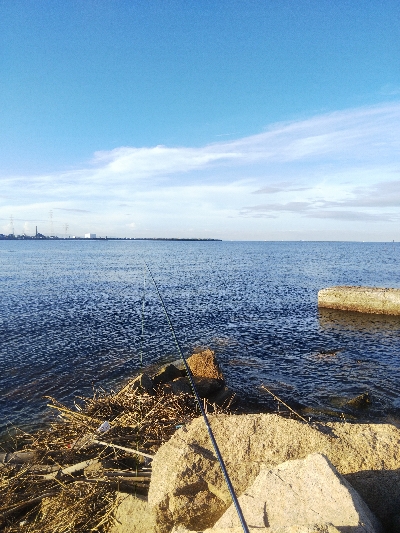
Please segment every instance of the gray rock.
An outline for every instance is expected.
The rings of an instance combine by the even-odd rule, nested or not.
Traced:
[[[323,289],[318,292],[318,306],[322,308],[327,308],[354,311],[365,313],[400,315],[400,289],[353,286],[335,286],[329,288]]]
[[[117,492],[116,497],[116,506],[114,514],[115,522],[109,528],[108,533],[155,533],[155,515],[153,510],[149,507],[145,498],[140,496],[136,496],[120,492]]]
[[[332,524],[344,533],[376,533],[381,531],[381,526],[359,495],[337,471],[323,454],[311,454],[305,459],[287,461],[272,469],[263,469],[252,484],[238,500],[247,524],[252,527],[284,528],[291,526],[312,526],[317,523]],[[232,504],[213,527],[224,529],[241,525],[235,508]]]

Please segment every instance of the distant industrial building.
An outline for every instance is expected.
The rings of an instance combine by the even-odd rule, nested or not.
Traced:
[[[85,235],[85,239],[96,239],[96,234],[92,233],[86,233]]]

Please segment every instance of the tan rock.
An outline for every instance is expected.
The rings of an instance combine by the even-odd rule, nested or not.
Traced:
[[[312,454],[303,459],[287,461],[272,469],[263,469],[249,488],[240,496],[239,501],[246,523],[252,527],[284,528],[291,526],[312,526],[318,522],[332,524],[344,532],[353,533],[376,533],[381,530],[381,526],[358,494],[351,486],[337,471],[323,454]],[[214,528],[229,528],[241,526],[233,503],[215,525]]]
[[[323,453],[343,476],[348,479],[374,513],[385,525],[400,507],[400,430],[390,424],[368,424],[328,423],[319,430],[299,421],[269,414],[225,415],[210,416],[210,423],[238,497],[252,484],[262,468],[272,468],[288,460],[304,458],[311,453]],[[185,513],[176,507],[174,501],[177,496],[184,493],[194,502],[199,492],[207,491],[215,496],[213,517],[225,513],[230,497],[219,464],[214,455],[206,428],[202,419],[196,419],[188,426],[177,431],[167,444],[162,446],[155,456],[149,494],[149,502],[157,511],[158,524],[169,523],[169,532],[173,524],[189,526]],[[207,522],[207,509],[196,506],[196,514],[189,519],[192,525],[198,518],[210,528],[216,520]]]
[[[261,527],[263,528],[253,527],[249,527],[250,533],[340,533],[337,528],[330,524],[315,524],[311,525],[297,525],[285,527],[271,528]],[[191,531],[183,526],[178,526],[172,530],[172,533],[243,533],[243,527],[222,528],[212,527],[214,528],[207,529],[202,532]]]
[[[222,381],[224,380],[223,375],[219,367],[217,360],[213,351],[209,349],[207,349],[200,352],[194,354],[187,359],[187,362],[192,373],[194,377],[203,378],[211,378]]]
[[[115,522],[108,531],[108,533],[155,533],[155,515],[154,510],[149,507],[145,498],[143,497],[122,493],[118,493],[117,498],[117,508],[114,516]]]
[[[366,313],[370,313],[396,315],[400,315],[400,289],[389,289],[368,287],[346,286],[337,286],[323,289],[318,292],[318,305],[319,307],[361,312]]]

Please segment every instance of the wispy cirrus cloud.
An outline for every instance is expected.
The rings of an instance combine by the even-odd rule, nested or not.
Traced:
[[[67,208],[55,207],[54,209],[56,210],[69,212],[80,213],[90,213],[90,211],[88,210],[83,209]]]
[[[269,214],[282,212],[301,213],[307,212],[308,210],[312,209],[313,205],[311,202],[292,201],[294,202],[282,203],[274,203],[264,204],[246,207],[241,211],[241,216],[251,216],[252,212],[258,215],[265,214]]]
[[[399,220],[400,216],[395,214],[379,214],[357,211],[347,210],[326,210],[322,209],[311,212],[304,213],[304,216],[311,218],[327,219],[370,222],[385,221],[393,222]]]
[[[344,192],[344,199],[334,201],[322,199],[317,193],[307,201],[295,201],[283,203],[268,203],[245,207],[240,211],[240,216],[247,217],[260,217],[264,216],[275,217],[282,212],[295,213],[308,218],[377,222],[378,221],[395,221],[400,220],[400,179],[399,181],[378,183],[372,186],[354,188]],[[277,192],[273,189],[272,193],[294,191],[288,187],[277,188]],[[312,190],[307,188],[296,190]],[[396,212],[389,208],[397,208]],[[364,210],[369,207],[369,211]]]
[[[197,147],[118,147],[113,150],[96,152],[88,163],[77,169],[32,176],[0,176],[0,205],[5,217],[14,216],[21,219],[45,219],[49,209],[54,209],[55,219],[67,218],[76,233],[86,231],[89,218],[94,232],[109,234],[111,225],[116,234],[130,228],[136,232],[176,233],[176,228],[191,227],[203,234],[212,225],[222,238],[240,234],[240,238],[256,238],[263,233],[262,218],[269,219],[271,224],[295,223],[298,230],[307,233],[311,219],[338,221],[344,220],[394,223],[400,203],[400,102],[371,107],[339,111],[297,121],[274,124],[260,134],[233,140],[226,140]],[[260,202],[260,195],[273,196],[274,202]],[[128,207],[133,220],[127,223],[124,206]],[[254,226],[251,219],[260,221]]]
[[[282,182],[280,183],[272,184],[252,192],[255,194],[275,194],[283,192],[290,192],[294,191],[295,192],[309,190],[311,187],[296,187],[293,183],[289,182]]]
[[[357,205],[361,207],[395,207],[400,208],[400,179],[392,181],[386,181],[377,183],[371,186],[363,187],[356,187],[353,191],[353,198],[343,201],[341,205]]]

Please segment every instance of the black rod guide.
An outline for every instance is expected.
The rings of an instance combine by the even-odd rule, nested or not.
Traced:
[[[175,332],[173,325],[171,321],[165,304],[157,284],[149,267],[146,262],[144,262],[154,285],[161,303],[168,323],[170,328],[179,354],[183,362],[195,397],[199,408],[207,428],[208,433],[217,458],[219,462],[229,491],[243,529],[244,533],[250,533],[250,532],[244,518],[243,513],[228,474],[227,470],[213,433],[207,416],[196,388],[192,374],[186,359],[182,351]]]

